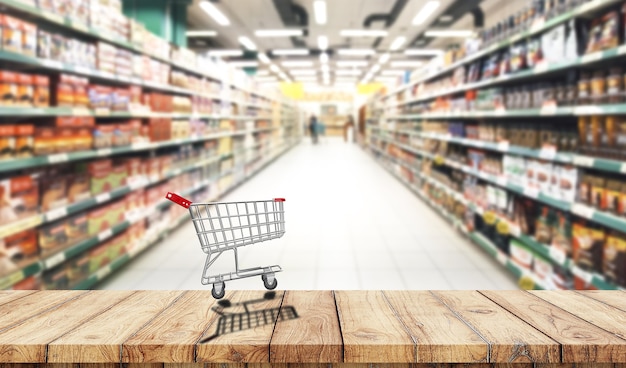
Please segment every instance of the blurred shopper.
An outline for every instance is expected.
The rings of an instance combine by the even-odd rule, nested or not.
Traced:
[[[344,142],[352,142],[353,140],[354,125],[354,121],[352,115],[348,115],[348,119],[344,125],[343,133],[344,137]]]
[[[309,131],[311,135],[312,142],[313,144],[317,144],[318,140],[318,123],[317,119],[315,115],[312,115],[309,122]]]
[[[320,142],[324,142],[322,140],[322,137],[325,138],[325,135],[326,127],[323,121],[319,120],[317,120],[316,124],[316,128],[318,137],[320,140]]]

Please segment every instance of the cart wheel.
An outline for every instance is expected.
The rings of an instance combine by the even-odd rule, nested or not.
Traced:
[[[224,297],[225,293],[225,285],[222,281],[222,283],[213,284],[213,287],[211,292],[212,296],[216,299],[220,299]]]
[[[277,286],[277,279],[275,278],[273,274],[269,276],[271,277],[267,277],[267,275],[262,275],[262,279],[265,287],[266,289],[271,290],[275,289]]]

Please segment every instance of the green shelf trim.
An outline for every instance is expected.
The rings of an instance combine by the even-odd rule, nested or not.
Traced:
[[[619,2],[621,0],[596,0],[581,5],[549,20],[535,27],[517,34],[466,57],[442,69],[399,87],[381,98],[385,99],[422,82],[427,81],[452,72],[458,67],[472,62],[495,51],[513,44],[525,38],[538,34],[578,16],[594,12]]]

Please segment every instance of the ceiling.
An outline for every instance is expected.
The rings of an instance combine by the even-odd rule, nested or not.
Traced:
[[[200,52],[223,49],[245,49],[238,41],[239,36],[246,36],[252,40],[260,52],[266,53],[278,67],[293,80],[295,76],[281,63],[286,60],[311,60],[320,82],[321,77],[318,42],[318,36],[326,36],[329,40],[328,53],[330,57],[329,67],[332,82],[336,80],[336,60],[365,60],[369,64],[358,68],[362,73],[352,77],[360,80],[372,66],[377,63],[381,54],[389,52],[391,60],[427,60],[429,57],[408,56],[403,53],[406,48],[445,48],[447,44],[463,42],[463,39],[423,39],[423,33],[428,27],[440,29],[477,29],[474,25],[474,17],[464,9],[480,6],[484,14],[484,25],[489,26],[527,4],[528,0],[439,0],[439,5],[433,14],[421,25],[413,25],[412,20],[429,0],[326,0],[327,24],[318,24],[315,17],[314,0],[228,0],[210,1],[230,20],[230,25],[224,26],[219,24],[201,8],[200,3],[207,0],[194,0],[188,8],[189,30],[212,30],[218,33],[213,37],[190,37],[188,41],[189,47]],[[254,30],[304,29],[304,36],[288,37],[257,37]],[[387,30],[386,37],[342,37],[339,32],[348,29]],[[376,56],[339,56],[337,50],[342,48],[359,49],[375,49]],[[277,56],[272,54],[273,49],[307,48],[311,53],[306,56]],[[391,43],[399,36],[406,36],[406,41],[398,51],[389,51]],[[225,58],[231,61],[244,59],[257,61],[254,53],[248,53],[243,57]],[[454,21],[443,22],[444,14],[453,16]],[[382,71],[389,69],[389,61],[380,66]],[[259,62],[259,70],[267,69],[267,65]],[[382,75],[380,70],[376,75]]]

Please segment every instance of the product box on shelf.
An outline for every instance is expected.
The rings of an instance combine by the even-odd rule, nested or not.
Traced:
[[[626,288],[626,235],[613,231],[608,234],[604,248],[603,257],[603,274],[608,281]]]
[[[40,190],[41,192],[40,197],[41,197],[40,201],[41,211],[46,212],[53,209],[67,206],[69,203],[67,192],[68,177],[61,170],[61,168],[55,167],[46,170],[41,179]]]
[[[575,221],[572,228],[573,240],[573,259],[575,264],[582,269],[591,272],[602,273],[602,263],[604,246],[606,239],[606,234],[604,229],[595,224],[588,223],[582,220]]]
[[[30,229],[6,237],[0,241],[0,254],[2,253],[13,261],[18,262],[24,259],[38,255],[39,252],[37,239],[37,231],[34,229]]]
[[[39,178],[35,175],[24,175],[0,180],[0,197],[1,201],[0,212],[0,223],[6,224],[16,220],[37,214],[39,209]]]
[[[114,188],[111,181],[111,175],[113,170],[112,163],[111,159],[104,159],[100,160],[92,161],[88,163],[88,168],[90,176],[90,189],[92,195],[97,195],[102,193],[111,191]]]

